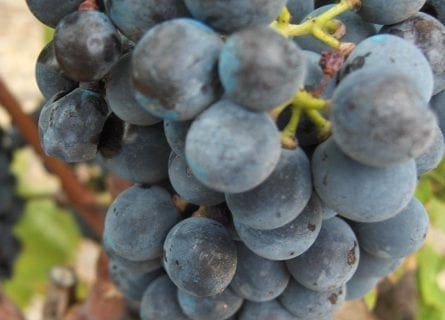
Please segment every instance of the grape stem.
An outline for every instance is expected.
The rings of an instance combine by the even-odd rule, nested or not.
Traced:
[[[287,149],[295,149],[298,145],[295,139],[296,134],[301,117],[303,113],[308,114],[312,114],[308,117],[312,120],[312,116],[314,117],[314,123],[321,134],[325,135],[327,128],[330,133],[330,126],[328,121],[322,117],[318,110],[321,110],[327,107],[329,101],[315,97],[309,92],[305,90],[299,90],[288,104],[276,107],[271,113],[271,117],[276,120],[282,111],[283,112],[289,105],[292,109],[291,117],[288,123],[281,133],[281,138],[282,146]]]
[[[70,202],[82,218],[94,231],[100,240],[103,230],[104,216],[104,212],[98,204],[95,194],[79,182],[79,180],[71,168],[61,161],[47,156],[44,152],[40,144],[39,136],[37,127],[33,119],[22,111],[22,108],[17,99],[10,91],[0,78],[0,103],[6,110],[16,124],[24,138],[33,148],[43,161],[48,169],[60,179],[62,187]]]
[[[345,34],[344,25],[337,22],[334,18],[343,13],[349,10],[360,6],[362,0],[341,0],[340,2],[328,10],[316,17],[310,17],[300,24],[290,24],[291,15],[288,9],[285,6],[276,21],[271,24],[271,27],[286,37],[295,37],[307,35],[311,35],[334,49],[341,49],[345,47],[339,39]],[[349,43],[346,47],[350,47]]]
[[[321,140],[325,140],[326,139],[330,136],[331,132],[331,124],[320,112],[320,111],[313,109],[306,109],[304,110],[305,114],[316,127],[317,128],[318,136]]]
[[[98,10],[99,6],[98,8],[97,0],[85,0],[79,5],[78,10]]]
[[[195,217],[207,217],[208,215],[208,210],[206,206],[200,206],[196,211],[192,213],[192,216]]]

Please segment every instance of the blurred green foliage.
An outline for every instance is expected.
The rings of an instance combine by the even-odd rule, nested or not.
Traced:
[[[445,237],[445,161],[443,161],[438,168],[422,177],[419,182],[416,195],[424,204],[429,214],[431,222],[431,229],[436,236],[431,238],[421,250],[416,254],[418,268],[417,275],[417,282],[419,297],[419,310],[418,319],[439,320],[445,320],[445,245],[442,241]],[[444,278],[440,279],[441,274]]]

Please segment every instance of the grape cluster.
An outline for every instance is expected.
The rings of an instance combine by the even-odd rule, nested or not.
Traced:
[[[56,27],[54,38],[39,55],[36,72],[37,82],[46,100],[39,121],[41,143],[47,154],[71,162],[99,159],[106,167],[136,184],[116,197],[107,212],[103,243],[110,260],[110,275],[125,296],[139,307],[142,320],[227,320],[277,320],[330,319],[344,301],[364,296],[378,281],[401,265],[405,257],[422,247],[429,225],[427,212],[414,195],[418,177],[436,167],[444,155],[445,98],[443,46],[445,35],[443,23],[420,11],[426,0],[343,0],[337,5],[333,1],[253,0],[172,0],[164,1],[86,0],[59,6],[56,0],[27,0],[30,10],[45,24]],[[428,1],[440,17],[442,7],[434,1]],[[350,43],[338,42],[346,32],[344,40],[358,44],[353,51]],[[330,46],[339,50],[326,53]]]
[[[21,146],[21,139],[12,127],[11,129],[0,129],[0,165],[1,169],[0,180],[0,281],[9,278],[13,275],[15,262],[21,250],[21,245],[20,240],[13,234],[13,229],[23,213],[24,207],[24,200],[17,194],[16,187],[16,179],[10,169],[11,164],[14,151]]]

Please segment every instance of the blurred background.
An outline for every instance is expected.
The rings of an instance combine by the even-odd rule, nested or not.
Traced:
[[[60,174],[56,176],[48,173],[47,167],[29,144],[29,140],[22,137],[18,128],[13,123],[4,103],[0,105],[0,212],[0,319],[10,320],[27,319],[31,320],[72,319],[115,319],[116,310],[124,309],[122,298],[106,277],[106,269],[100,259],[101,247],[95,232],[93,212],[87,208],[89,200],[80,200],[73,206],[72,195],[68,196],[61,180],[68,178]],[[377,289],[367,295],[366,299],[347,303],[335,319],[360,319],[405,320],[414,319],[445,320],[445,162],[439,168],[422,178],[417,193],[430,214],[431,226],[425,246],[414,256],[410,257],[399,270],[389,277],[382,280]],[[43,101],[34,79],[35,62],[41,50],[51,37],[51,30],[47,29],[32,16],[23,0],[0,0],[0,79],[2,83],[0,97],[5,97],[5,90],[9,90],[25,112],[31,115],[37,110]],[[125,182],[105,176],[99,167],[93,163],[68,167],[78,181],[87,187],[78,194],[86,199],[92,195],[104,210],[115,194],[126,186]],[[80,308],[84,317],[78,317]]]

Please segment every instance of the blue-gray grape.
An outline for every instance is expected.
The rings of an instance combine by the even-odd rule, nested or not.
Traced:
[[[120,194],[113,202],[109,208],[106,216],[105,223],[104,232],[107,236],[109,247],[118,255],[128,260],[139,261],[149,260],[157,258],[162,255],[162,247],[167,234],[170,230],[179,220],[179,216],[173,203],[170,194],[161,187],[153,186],[149,188],[145,188],[137,186],[133,186]]]
[[[168,159],[171,151],[166,140],[161,123],[150,126],[140,126],[132,125],[123,122],[113,114],[108,118],[101,135],[101,139],[99,149],[101,157],[100,159],[107,168],[122,177],[133,182],[152,184],[160,182],[164,180],[168,177]]]
[[[145,290],[156,278],[164,274],[164,272],[161,268],[148,273],[133,273],[112,261],[109,264],[109,271],[110,277],[119,289],[127,299],[139,301],[141,300]]]
[[[204,22],[214,28],[225,33],[231,33],[235,31],[249,27],[258,26],[267,26],[277,17],[288,0],[202,0],[183,0],[194,17]]]
[[[417,174],[414,160],[386,168],[377,168],[364,165],[346,156],[335,143],[332,137],[318,146],[312,158],[313,183],[316,191],[323,202],[342,216],[355,221],[366,222],[382,221],[396,215],[407,205],[414,195],[417,179]]]
[[[344,285],[338,288],[326,291],[315,291],[308,289],[292,279],[284,292],[279,298],[280,303],[290,312],[299,319],[321,319],[330,315],[331,315],[344,303],[346,295],[346,288]]]
[[[174,226],[168,234],[164,244],[164,267],[170,278],[178,288],[198,297],[206,297],[218,294],[224,291],[229,285],[235,273],[237,262],[236,247],[229,234],[223,225],[213,220],[202,217],[193,217],[182,221]]]
[[[182,0],[165,0],[161,1],[151,0],[105,0],[105,4],[107,13],[113,22],[125,36],[131,40],[136,42],[142,37],[144,33],[157,24],[167,20],[182,17],[186,17],[190,15]]]
[[[443,133],[436,122],[433,127],[433,141],[427,149],[420,155],[415,159],[416,164],[417,172],[419,176],[423,174],[432,170],[437,167],[443,158],[445,153],[445,143]]]
[[[54,37],[54,45],[56,58],[61,68],[67,76],[74,80],[85,82],[101,80],[110,70],[120,57],[122,50],[118,33],[111,21],[104,13],[94,10],[81,10],[72,13],[61,20],[56,29]]]
[[[420,155],[433,141],[433,129],[436,122],[435,116],[409,79],[403,74],[390,69],[386,71],[378,70],[363,69],[352,74],[342,81],[335,90],[332,100],[332,137],[342,151],[350,157],[365,165],[379,167],[387,167],[403,163]]]
[[[186,160],[196,178],[209,187],[220,192],[231,193],[240,193],[254,188],[266,179],[273,171],[279,160],[281,149],[279,133],[275,124],[267,114],[250,111],[228,100],[221,100],[214,104],[194,121],[187,135],[186,142]]]
[[[298,216],[294,220],[279,228],[268,230],[257,230],[244,225],[235,219],[234,224],[240,238],[249,249],[261,257],[271,260],[288,260],[300,255],[311,247],[319,234],[322,224],[322,218],[321,205],[317,197],[312,197],[308,204]]]
[[[353,274],[355,275],[346,283],[346,300],[352,300],[359,299],[363,297],[370,291],[375,287],[380,279],[379,277],[368,277],[357,274]]]
[[[265,302],[251,302],[249,301],[245,302],[238,319],[241,320],[299,320],[295,317],[288,311],[276,300],[272,300]],[[318,320],[324,320],[323,318]]]
[[[362,277],[374,277],[378,278],[380,277],[384,277],[395,271],[401,265],[405,258],[382,258],[371,254],[366,251],[361,249],[360,252],[360,256],[359,265],[355,274],[356,275]]]
[[[161,119],[154,117],[147,111],[142,108],[134,98],[134,88],[131,79],[131,53],[125,55],[115,64],[111,70],[106,83],[106,99],[110,108],[119,118],[128,123],[136,125],[145,126],[152,125],[161,121]]]
[[[161,23],[149,30],[137,44],[132,54],[132,77],[136,90],[140,92],[136,97],[141,105],[154,115],[168,120],[181,121],[193,119],[220,97],[220,86],[217,75],[217,62],[223,43],[218,34],[203,24],[191,19],[181,18]]]
[[[434,78],[434,90],[433,95],[445,89],[445,56],[442,54],[445,50],[445,26],[439,21],[433,17],[424,13],[420,12],[399,23],[383,27],[380,32],[383,33],[388,33],[403,38],[416,45],[423,53],[430,63]]]
[[[57,93],[61,91],[68,92],[74,89],[78,86],[77,82],[70,79],[63,73],[59,65],[55,56],[53,43],[51,40],[44,48],[39,55],[36,65],[35,72],[36,80],[39,90],[46,99],[49,99]]]
[[[38,19],[43,23],[50,27],[55,28],[59,21],[63,19],[67,15],[71,13],[76,11],[83,0],[76,0],[64,1],[62,2],[58,0],[26,0],[28,7],[33,14]]]
[[[219,204],[224,202],[224,194],[213,190],[207,187],[197,180],[188,166],[185,159],[173,153],[171,153],[169,161],[169,169],[168,169],[170,181],[173,187],[180,197],[190,203],[202,206],[210,206]]]
[[[251,251],[241,242],[237,242],[237,250],[238,256],[236,273],[231,283],[231,287],[236,294],[250,301],[260,302],[272,300],[278,297],[286,288],[290,279],[290,275],[284,262],[265,259],[255,254]]]
[[[159,320],[163,319],[186,320],[190,320],[182,311],[177,298],[177,288],[166,275],[163,275],[154,280],[145,291],[142,298],[140,309],[140,316],[142,320]]]
[[[41,111],[39,118],[39,131],[41,144],[46,154],[63,160],[71,163],[91,160],[95,158],[98,148],[101,133],[108,115],[108,107],[101,95],[95,92],[80,88],[78,88],[65,95],[63,92],[55,96],[46,102]]]
[[[176,121],[164,120],[164,132],[169,145],[174,153],[181,157],[185,157],[185,147],[186,137],[189,129],[193,121]]]
[[[432,70],[428,61],[421,51],[413,44],[408,41],[396,36],[387,34],[378,34],[361,41],[351,53],[342,68],[339,75],[341,79],[358,70],[368,69],[373,71],[382,70],[393,70],[393,72],[399,71],[406,75],[415,86],[418,91],[422,96],[425,102],[429,101],[432,95],[434,86],[434,79]]]
[[[307,288],[316,291],[326,291],[341,287],[352,277],[358,267],[359,259],[359,250],[357,238],[352,230],[346,222],[339,218],[334,217],[323,222],[319,235],[313,245],[305,252],[301,255],[293,259],[286,262],[289,270],[294,279]]]
[[[433,96],[430,102],[432,108],[437,117],[438,123],[443,135],[444,135],[445,138],[445,90],[444,90],[439,93]]]
[[[386,25],[398,23],[412,16],[423,7],[426,1],[427,0],[392,0],[389,2],[385,0],[362,0],[360,8],[358,12],[366,21],[378,24]]]
[[[266,230],[275,229],[281,227],[295,219],[303,210],[307,204],[312,194],[312,187],[310,163],[306,155],[303,150],[299,148],[295,150],[282,150],[280,160],[271,175],[263,182],[258,186],[253,189],[246,192],[233,194],[226,194],[226,202],[236,220],[241,223],[251,228],[262,230]]]
[[[104,233],[102,239],[104,250],[112,263],[116,265],[120,269],[122,269],[129,273],[134,274],[149,273],[158,269],[162,268],[162,259],[161,257],[149,260],[141,261],[133,261],[122,257],[115,253],[112,247],[108,238],[108,233]]]
[[[230,36],[223,47],[219,60],[219,75],[225,91],[225,97],[242,106],[255,111],[268,111],[290,100],[303,84],[306,72],[305,57],[301,50],[292,42],[269,27],[257,27],[240,31]]]
[[[243,303],[243,298],[237,296],[229,287],[221,293],[208,297],[197,297],[178,289],[178,300],[182,310],[191,320],[224,320],[229,318],[235,314],[239,310]]]
[[[404,257],[418,250],[424,243],[428,229],[429,223],[428,215],[424,207],[420,201],[414,197],[407,206],[398,214],[394,217],[384,221],[372,223],[354,223],[353,228],[357,235],[361,248],[372,254],[382,258],[399,258]]]

